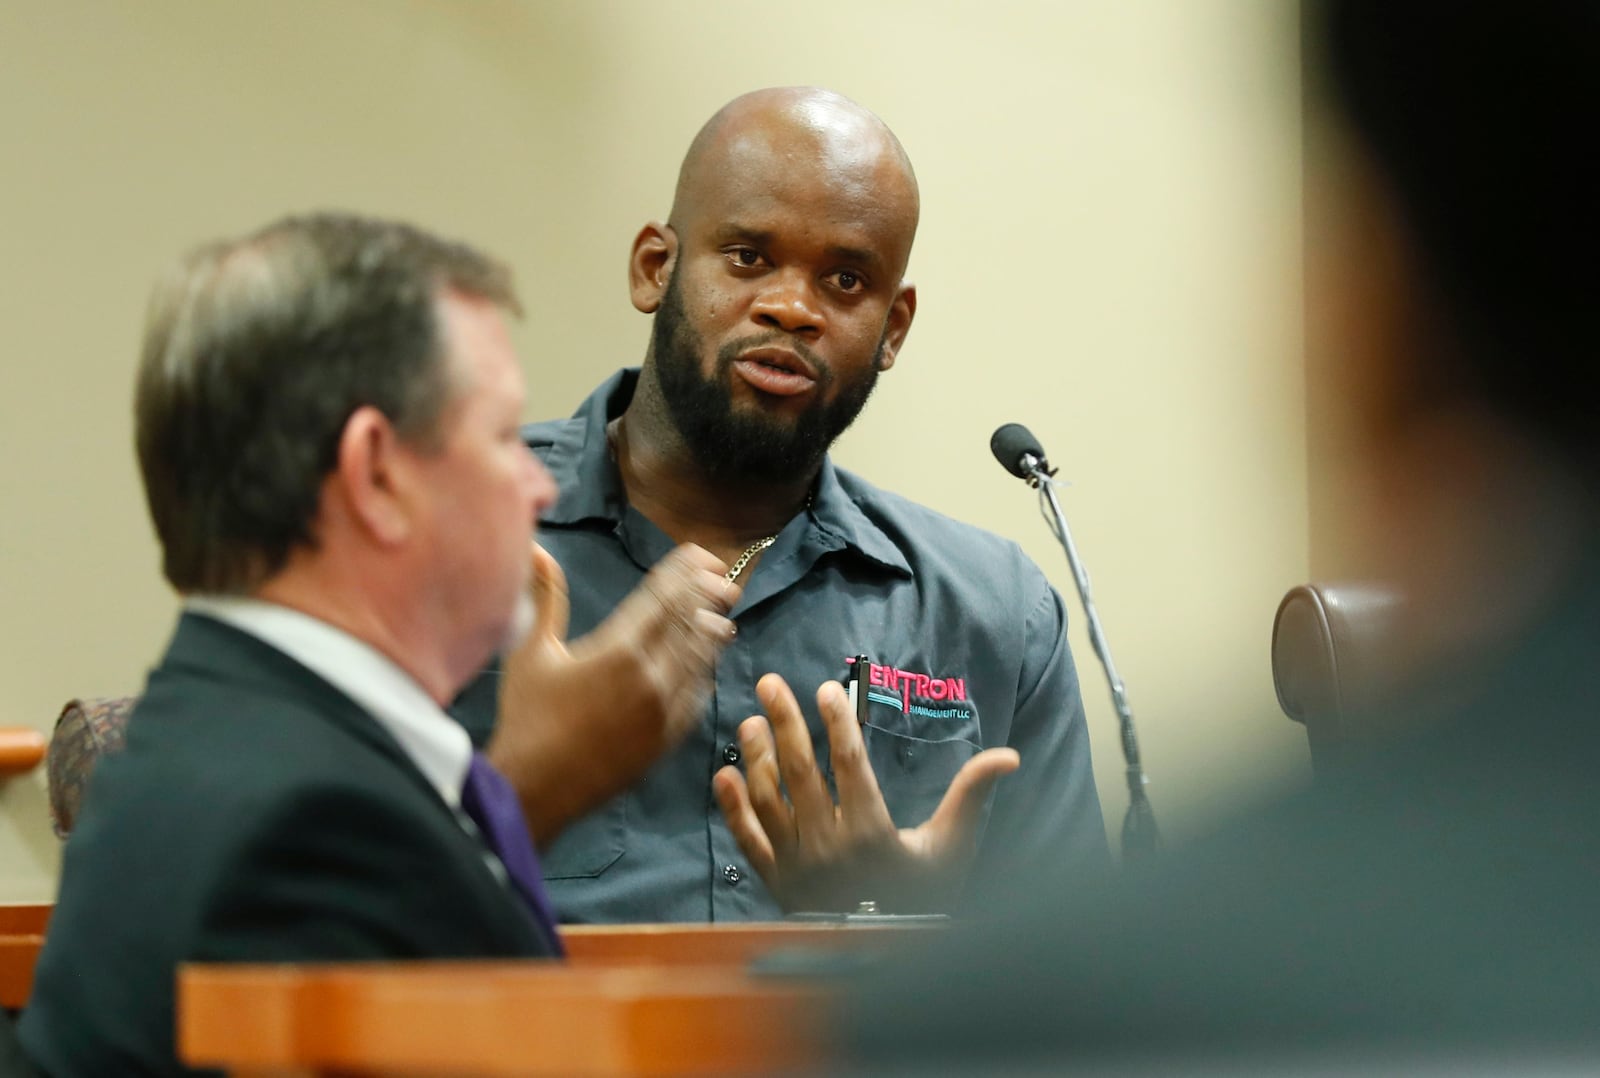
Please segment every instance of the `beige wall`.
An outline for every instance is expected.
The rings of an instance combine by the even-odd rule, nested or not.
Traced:
[[[1303,767],[1303,741],[1275,709],[1266,661],[1269,623],[1279,592],[1306,574],[1307,504],[1298,307],[1299,151],[1294,5],[1257,0],[1109,0],[959,3],[901,0],[477,3],[279,0],[112,2],[0,0],[0,441],[0,634],[0,722],[47,726],[66,697],[134,691],[165,640],[175,603],[162,585],[132,462],[129,391],[143,298],[155,269],[195,240],[245,230],[287,210],[331,205],[405,216],[484,244],[516,265],[530,313],[517,338],[535,387],[529,417],[564,414],[615,365],[638,360],[648,325],[625,300],[624,255],[637,225],[665,212],[678,157],[697,125],[729,96],[760,85],[814,81],[874,106],[901,135],[922,177],[925,223],[912,259],[922,307],[902,359],[838,454],[845,464],[954,515],[1019,539],[1065,590],[1071,581],[1024,487],[1002,475],[985,448],[990,430],[1008,419],[1030,424],[1073,484],[1064,497],[1140,722],[1155,806],[1169,835],[1191,833],[1223,802]],[[46,898],[57,867],[38,776],[0,790],[0,901]],[[1119,821],[1125,801],[1111,709],[1079,622],[1074,630],[1109,821]]]

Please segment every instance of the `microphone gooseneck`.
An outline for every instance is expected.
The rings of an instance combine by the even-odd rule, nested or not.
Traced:
[[[1159,834],[1146,790],[1148,780],[1141,761],[1131,708],[1128,704],[1124,684],[1117,671],[1094,604],[1088,572],[1082,564],[1055,491],[1055,469],[1050,467],[1042,446],[1026,427],[1012,422],[997,428],[990,440],[991,451],[1004,468],[1039,491],[1042,514],[1066,554],[1085,613],[1090,642],[1105,672],[1119,724],[1129,799],[1121,834],[1124,859],[1150,853],[1160,847]]]

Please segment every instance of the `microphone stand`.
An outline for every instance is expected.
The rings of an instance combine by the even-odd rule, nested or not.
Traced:
[[[1118,717],[1129,800],[1121,831],[1123,859],[1142,857],[1159,849],[1161,839],[1146,791],[1148,780],[1142,765],[1131,709],[1127,700],[1124,683],[1117,671],[1093,601],[1089,576],[1081,562],[1056,493],[1053,477],[1056,473],[1042,457],[1024,452],[1020,460],[1025,480],[1041,495],[1041,511],[1066,554],[1086,616],[1089,638],[1108,680],[1114,707]]]

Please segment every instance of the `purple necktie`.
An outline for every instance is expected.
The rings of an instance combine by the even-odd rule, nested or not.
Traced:
[[[461,794],[461,807],[478,827],[487,845],[499,858],[508,876],[557,956],[565,955],[552,907],[542,883],[542,874],[519,799],[510,784],[481,753],[474,751]]]

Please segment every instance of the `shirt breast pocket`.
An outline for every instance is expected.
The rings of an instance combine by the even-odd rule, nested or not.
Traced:
[[[934,813],[958,770],[981,749],[981,734],[976,710],[966,705],[936,709],[942,713],[935,718],[907,713],[898,705],[869,700],[868,715],[862,730],[867,756],[895,826],[912,828],[925,822]]]
[[[543,874],[546,879],[574,879],[598,877],[621,858],[626,849],[627,795],[622,794],[567,827],[557,839],[540,855]]]
[[[622,794],[568,826],[548,848],[539,854],[545,879],[577,879],[598,877],[621,858],[626,848],[627,794]],[[487,744],[494,730],[500,685],[501,671],[496,660],[456,698],[449,712],[467,731],[476,747],[481,748]]]

